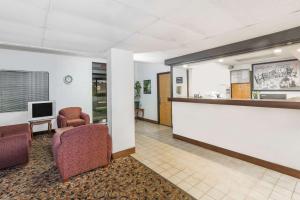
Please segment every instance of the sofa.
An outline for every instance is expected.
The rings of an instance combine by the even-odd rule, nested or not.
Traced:
[[[65,181],[69,178],[76,175],[89,171],[96,168],[101,167],[108,165],[111,159],[112,149],[112,144],[110,135],[108,134],[108,130],[107,126],[99,124],[91,124],[72,128],[70,127],[58,130],[54,135],[52,141],[52,148],[54,159],[55,164],[58,169],[62,179]]]
[[[21,164],[27,163],[29,159],[29,150],[32,141],[30,128],[28,124],[16,124],[18,125],[14,125],[4,126],[0,127],[0,169],[10,167]]]
[[[88,114],[84,113],[80,107],[69,107],[67,108],[61,109],[57,118],[57,124],[59,128],[61,128],[71,126],[75,127],[83,125],[86,125],[90,123],[90,118]]]

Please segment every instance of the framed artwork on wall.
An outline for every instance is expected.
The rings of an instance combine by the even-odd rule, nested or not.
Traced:
[[[143,82],[143,86],[144,94],[151,94],[151,80],[144,80]]]
[[[254,64],[252,65],[253,79],[253,90],[258,91],[300,91],[300,60],[283,60],[285,61],[280,61],[264,63]]]
[[[176,83],[178,84],[182,84],[183,82],[183,77],[176,77]]]

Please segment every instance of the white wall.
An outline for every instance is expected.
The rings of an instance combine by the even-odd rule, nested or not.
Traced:
[[[300,137],[299,133],[300,127],[299,118],[300,114],[300,110],[294,109],[265,108],[259,107],[235,106],[191,103],[173,102],[173,133],[217,146],[251,156],[279,164],[300,170],[300,150],[299,145]]]
[[[189,84],[190,86],[190,96],[193,96],[195,94],[199,94],[200,92],[200,95],[205,96],[209,94],[213,91],[215,92],[219,92],[223,97],[226,97],[226,88],[230,88],[230,72],[227,65],[225,65],[213,62],[202,62],[204,63],[200,63],[193,65],[192,69],[190,69],[190,72],[189,76],[190,80]]]
[[[141,94],[140,103],[141,101],[141,107],[145,109],[144,111],[145,116],[143,116],[147,119],[150,119],[156,121],[158,120],[157,117],[157,73],[166,72],[170,71],[170,67],[162,64],[155,64],[149,63],[135,62],[135,82],[140,81],[142,87]],[[145,80],[151,80],[151,94],[144,94],[143,91],[143,81]]]
[[[100,59],[94,59],[90,58],[59,55],[40,53],[21,51],[6,50],[0,49],[0,70],[6,69],[7,70],[16,70],[39,71],[49,71],[49,98],[56,101],[56,109],[57,113],[61,108],[72,106],[77,106],[82,107],[83,111],[89,114],[92,120],[92,62],[106,62],[106,60]],[[27,112],[11,112],[7,113],[0,113],[0,125],[6,125],[27,122]],[[73,77],[73,82],[69,85],[64,84],[63,77],[69,74]],[[42,125],[40,126],[35,126],[34,132],[47,129],[47,127]],[[56,120],[53,120],[53,129],[57,126]]]
[[[135,147],[135,130],[134,107],[134,71],[133,54],[128,51],[117,49],[111,49],[110,53],[108,66],[107,70],[108,92],[108,120],[109,124],[110,132],[112,136],[112,141],[113,153]]]

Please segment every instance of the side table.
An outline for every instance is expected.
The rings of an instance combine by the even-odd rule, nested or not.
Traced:
[[[50,135],[52,128],[52,119],[43,119],[41,120],[35,120],[29,121],[30,125],[31,134],[33,137],[33,126],[35,125],[48,124],[48,132]]]

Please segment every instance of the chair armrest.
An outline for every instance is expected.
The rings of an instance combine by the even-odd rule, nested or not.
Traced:
[[[81,112],[80,117],[82,119],[85,121],[85,124],[90,124],[90,118],[88,114]]]
[[[0,138],[0,169],[28,162],[29,158],[29,148],[27,136],[24,134],[20,134],[16,135],[7,136]]]
[[[58,128],[68,127],[67,126],[67,118],[62,115],[58,115],[57,118],[57,122]]]
[[[29,147],[28,140],[25,132],[24,134],[23,134],[19,134],[15,135],[7,136],[0,138],[0,154],[5,153],[7,157],[9,154],[10,156],[10,152],[19,151],[21,155],[22,154],[26,153],[27,155],[29,151]],[[1,154],[0,156],[1,158]]]
[[[9,125],[0,127],[0,132],[4,132],[2,133],[9,132],[13,132],[26,130],[30,130],[29,128],[29,124],[27,123],[25,123],[23,124]]]

